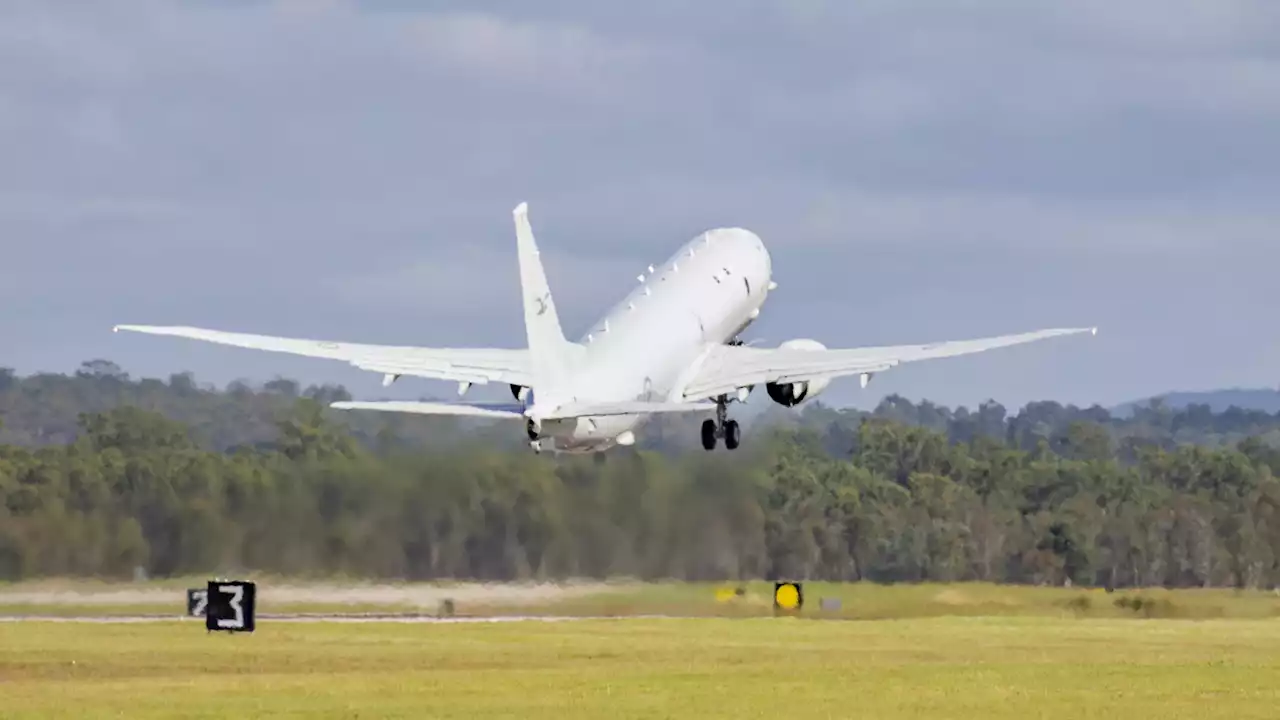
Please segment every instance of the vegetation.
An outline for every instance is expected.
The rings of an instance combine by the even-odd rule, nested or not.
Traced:
[[[189,376],[134,382],[109,363],[95,360],[74,376],[0,374],[4,445],[0,446],[0,579],[64,576],[132,577],[140,566],[149,576],[256,571],[292,576],[500,580],[619,577],[712,581],[780,577],[812,580],[902,582],[966,580],[1061,585],[1273,588],[1280,582],[1279,416],[1253,411],[1149,406],[1121,420],[1100,409],[1034,403],[1010,418],[998,404],[955,410],[890,397],[872,414],[812,406],[802,413],[767,412],[753,424],[743,448],[735,453],[687,451],[698,440],[692,425],[659,424],[639,451],[615,453],[606,461],[531,456],[509,426],[482,426],[390,415],[328,413],[322,405],[346,391],[280,380],[256,390],[239,383],[224,391],[198,387]]]
[[[182,717],[574,718],[837,717],[990,719],[1116,717],[1259,719],[1275,717],[1275,678],[1280,668],[1280,626],[1270,621],[1149,622],[949,618],[881,623],[778,620],[648,620],[434,625],[387,623],[336,624],[262,622],[254,636],[207,635],[197,623],[158,622],[138,624],[0,623],[0,672],[6,717]]]

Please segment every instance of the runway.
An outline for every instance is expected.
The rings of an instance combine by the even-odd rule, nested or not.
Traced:
[[[663,615],[607,616],[502,616],[480,617],[446,617],[422,615],[352,615],[330,614],[256,614],[258,622],[283,623],[390,623],[413,624],[466,624],[532,622],[558,622],[616,620],[695,619],[692,615],[688,617]],[[37,622],[60,623],[119,624],[186,622],[203,626],[204,619],[199,617],[179,616],[68,616],[35,615],[0,616],[0,622]]]

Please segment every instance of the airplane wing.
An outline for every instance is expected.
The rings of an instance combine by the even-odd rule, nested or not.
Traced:
[[[113,330],[180,337],[245,348],[344,361],[358,369],[396,376],[403,375],[477,384],[496,382],[532,387],[532,375],[526,349],[485,349],[427,348],[404,346],[391,346],[286,338],[176,326],[117,325]]]
[[[684,391],[684,399],[710,398],[735,392],[738,388],[768,383],[784,383],[825,380],[861,374],[865,381],[872,374],[892,368],[902,363],[964,355],[1061,336],[1084,333],[1096,333],[1096,328],[1045,329],[1034,332],[972,340],[937,342],[928,344],[841,349],[760,348],[722,345],[714,347]]]

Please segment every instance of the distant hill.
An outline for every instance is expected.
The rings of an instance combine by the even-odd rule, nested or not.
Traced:
[[[1220,413],[1233,406],[1248,410],[1256,410],[1274,414],[1280,412],[1280,390],[1267,388],[1261,389],[1236,388],[1209,391],[1191,392],[1172,392],[1149,399],[1125,403],[1110,409],[1112,413],[1119,416],[1128,416],[1135,406],[1144,406],[1157,398],[1172,409],[1181,409],[1193,404],[1209,406],[1213,412]]]

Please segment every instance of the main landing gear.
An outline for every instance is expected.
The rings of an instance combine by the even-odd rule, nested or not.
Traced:
[[[535,454],[540,454],[542,451],[542,442],[540,438],[540,426],[530,417],[526,423],[526,430],[529,441],[529,445]]]
[[[718,439],[722,437],[728,450],[735,450],[740,445],[740,428],[736,420],[727,420],[727,406],[729,401],[727,396],[720,396],[716,401],[716,420],[708,419],[703,422],[701,428],[701,438],[704,449],[708,451],[715,449]]]

